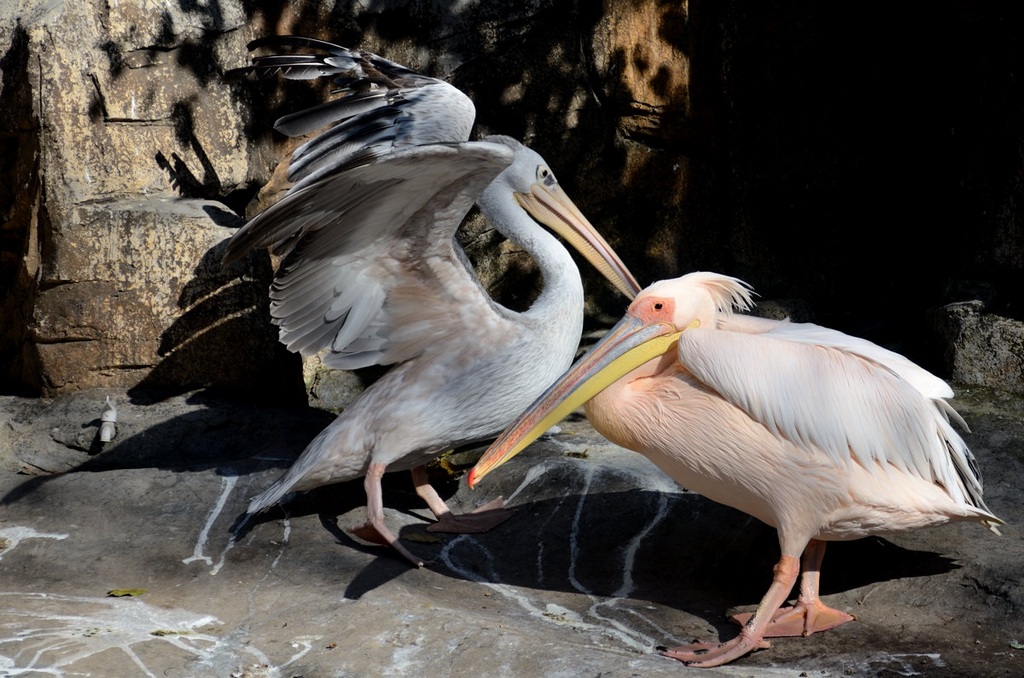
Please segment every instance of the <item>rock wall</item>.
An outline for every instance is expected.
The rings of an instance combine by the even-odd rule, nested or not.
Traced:
[[[223,82],[223,71],[246,63],[245,43],[265,33],[300,33],[367,48],[457,84],[477,101],[479,130],[519,137],[546,155],[569,192],[645,283],[697,268],[741,275],[767,299],[794,300],[811,318],[903,350],[941,373],[974,380],[977,370],[954,369],[964,336],[928,319],[929,310],[976,299],[1016,332],[1024,315],[1024,224],[1019,213],[1024,157],[1024,87],[1014,75],[1023,64],[1013,29],[1024,11],[1011,3],[953,3],[945,12],[895,9],[884,18],[808,1],[789,0],[741,6],[698,0],[683,2],[578,3],[568,0],[439,2],[427,0],[178,3],[29,0],[0,10],[0,391],[50,394],[95,386],[185,389],[217,385],[253,393],[302,393],[299,361],[281,351],[266,314],[267,256],[253,256],[233,271],[220,270],[216,251],[244,214],[252,215],[282,189],[270,180],[289,148],[271,126],[276,116],[322,99],[326,93],[303,83]],[[528,304],[533,282],[530,261],[472,218],[463,239],[496,296],[513,307]],[[603,281],[587,274],[588,315],[594,326],[619,316],[624,303]]]
[[[244,52],[244,15],[237,5],[222,14],[173,8],[157,11],[148,2],[108,3],[98,2],[25,2],[21,12],[1,17],[0,44],[4,46],[1,133],[13,161],[2,166],[4,185],[16,187],[2,196],[4,252],[0,277],[4,321],[0,341],[6,390],[20,388],[47,394],[92,387],[148,385],[180,390],[204,386],[247,388],[288,379],[268,318],[265,292],[271,271],[265,257],[253,257],[230,271],[220,270],[217,247],[242,221],[223,202],[204,199],[204,195],[225,199],[248,186],[249,147],[243,127],[243,106],[220,79],[220,63]]]

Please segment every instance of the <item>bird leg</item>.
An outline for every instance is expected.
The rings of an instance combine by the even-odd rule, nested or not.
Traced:
[[[351,533],[360,538],[371,542],[392,547],[416,567],[422,567],[424,562],[410,553],[399,541],[386,525],[384,517],[381,480],[386,469],[386,464],[371,462],[364,479],[364,485],[367,497],[367,508],[368,520],[363,526],[350,529]]]
[[[416,492],[426,503],[438,520],[426,529],[431,532],[473,534],[486,532],[507,520],[515,512],[505,508],[500,497],[484,504],[469,513],[458,515],[454,514],[429,483],[425,466],[416,466],[411,471]]]
[[[780,608],[773,617],[765,632],[765,637],[805,636],[830,629],[855,619],[852,615],[826,606],[818,596],[821,563],[823,558],[826,544],[819,540],[811,540],[805,550],[802,559],[802,571],[799,598],[794,606]],[[747,613],[732,616],[732,620],[741,625],[746,624],[752,615]]]
[[[712,667],[727,663],[756,649],[763,649],[769,647],[769,642],[764,640],[765,630],[771,622],[775,613],[785,601],[792,589],[799,573],[799,562],[795,556],[783,555],[773,570],[774,574],[773,581],[768,591],[759,604],[757,610],[743,626],[739,636],[723,643],[716,644],[702,643],[665,650],[662,654],[681,661],[688,666],[701,667]]]

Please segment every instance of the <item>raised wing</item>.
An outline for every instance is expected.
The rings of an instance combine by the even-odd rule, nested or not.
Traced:
[[[981,497],[981,482],[971,452],[949,423],[946,403],[922,392],[905,374],[920,382],[919,368],[900,356],[862,340],[820,326],[736,318],[747,331],[689,330],[681,335],[678,350],[680,363],[707,385],[780,437],[805,446],[812,444],[840,465],[858,463],[873,472],[885,473],[888,465],[941,485],[956,499],[985,510]],[[730,329],[728,320],[721,329]]]
[[[479,194],[513,159],[513,151],[499,144],[467,142],[476,112],[470,99],[448,83],[418,73],[374,54],[304,37],[278,36],[252,41],[250,50],[273,49],[273,54],[253,58],[253,65],[231,71],[229,75],[281,76],[292,79],[332,78],[337,96],[326,103],[282,117],[274,125],[281,132],[295,137],[328,128],[293,151],[288,178],[294,182],[286,197],[249,222],[229,242],[224,258],[227,263],[254,249],[268,247],[282,259],[271,289],[271,314],[287,347],[307,355],[329,348],[326,364],[345,369],[403,361],[418,354],[452,325],[428,309],[438,307],[438,300],[456,298],[477,313],[501,313],[482,290],[460,248],[453,241],[455,231]]]
[[[271,315],[281,329],[281,339],[290,349],[307,355],[329,348],[326,364],[344,369],[399,362],[420,354],[426,344],[439,340],[459,325],[449,317],[426,309],[449,308],[457,300],[462,310],[483,318],[499,312],[485,293],[454,240],[454,233],[480,193],[512,160],[514,151],[500,144],[470,141],[463,144],[426,146],[393,153],[374,163],[329,176],[312,185],[288,192],[287,196],[244,226],[234,237],[229,246],[270,247],[282,260],[271,288]]]
[[[300,81],[330,76],[337,87],[336,98],[314,107],[284,116],[276,121],[275,129],[289,136],[302,136],[326,127],[331,127],[294,151],[289,168],[289,180],[295,182],[295,189],[310,185],[331,174],[372,162],[394,151],[421,145],[467,141],[476,115],[471,99],[456,88],[441,80],[422,75],[370,52],[345,48],[328,42],[297,36],[271,36],[250,42],[249,50],[275,49],[278,53],[254,57],[252,65],[230,71],[227,76],[236,77],[251,74],[264,77],[279,76]],[[302,48],[307,53],[279,53]]]

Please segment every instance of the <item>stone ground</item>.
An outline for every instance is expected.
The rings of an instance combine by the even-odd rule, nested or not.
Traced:
[[[462,507],[503,494],[519,513],[489,535],[436,537],[428,532],[406,473],[387,478],[388,519],[415,551],[434,560],[415,570],[380,547],[358,543],[343,531],[363,521],[363,491],[358,481],[308,495],[256,526],[234,545],[228,530],[251,496],[269,484],[331,416],[318,410],[246,405],[198,392],[153,403],[134,402],[122,391],[88,391],[57,401],[0,398],[0,670],[0,676],[679,676],[690,670],[657,654],[656,647],[736,634],[724,612],[752,609],[767,587],[778,550],[773,531],[738,513],[681,490],[637,455],[609,446],[580,419],[572,420],[468,492],[463,477],[438,471],[439,485]],[[858,621],[810,638],[777,639],[771,647],[708,674],[744,676],[1024,676],[1024,507],[1024,405],[1018,397],[973,389],[954,401],[975,431],[967,437],[985,474],[988,506],[1009,523],[999,538],[978,525],[955,525],[896,537],[830,545],[824,566],[823,590],[829,604],[856,613]],[[117,439],[103,447],[95,440],[107,394],[120,404]],[[463,470],[468,460],[456,456],[448,466]]]

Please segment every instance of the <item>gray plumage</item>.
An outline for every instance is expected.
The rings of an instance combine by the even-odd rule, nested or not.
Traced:
[[[468,142],[475,109],[467,97],[447,83],[418,74],[375,55],[302,38],[286,38],[281,45],[316,48],[320,55],[258,57],[244,72],[300,78],[335,76],[339,99],[280,120],[277,128],[303,134],[325,124],[334,126],[294,150],[290,167],[294,184],[284,198],[240,228],[227,247],[226,262],[256,248],[269,247],[281,260],[271,288],[271,314],[288,349],[309,355],[324,351],[324,364],[341,369],[396,365],[314,440],[281,479],[252,501],[247,512],[254,514],[281,501],[287,493],[367,475],[370,521],[386,540],[410,558],[383,525],[378,475],[386,470],[414,469],[450,447],[494,436],[571,364],[583,326],[583,289],[578,270],[567,250],[530,215],[571,237],[573,229],[597,244],[577,247],[629,296],[640,286],[564,194],[541,157],[512,138],[497,136]],[[530,310],[520,313],[500,306],[486,294],[454,234],[474,203],[495,228],[535,258],[545,286]],[[432,490],[417,483],[417,489],[430,504]],[[430,508],[445,512],[439,497]]]

